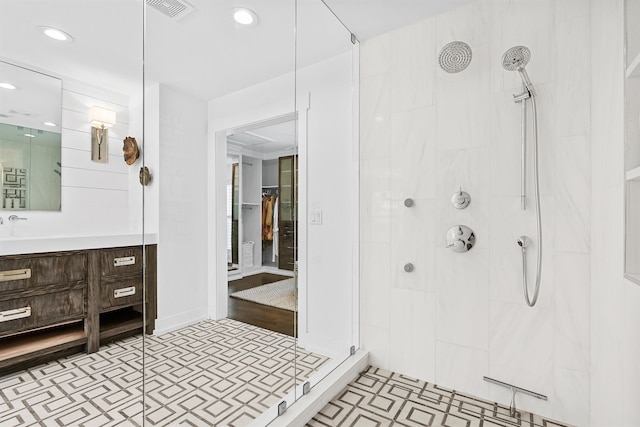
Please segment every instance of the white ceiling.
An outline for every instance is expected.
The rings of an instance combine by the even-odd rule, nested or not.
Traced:
[[[173,21],[151,8],[146,13],[146,42],[144,46],[144,73],[146,82],[159,81],[205,100],[211,99],[292,71],[296,65],[303,66],[349,50],[351,46],[349,33],[318,0],[273,0],[187,0],[196,10],[179,21]],[[144,0],[0,0],[0,58],[58,75],[92,83],[125,94],[140,89],[143,77]],[[474,0],[324,0],[357,37],[362,40]],[[240,29],[231,19],[231,9],[240,6],[248,7],[259,15],[258,26]],[[57,27],[73,35],[73,43],[60,43],[44,38],[36,28],[43,25]],[[297,6],[297,40],[295,30],[295,6]]]
[[[419,21],[428,17],[476,0],[323,0],[351,31],[362,41],[385,32]]]
[[[281,122],[250,130],[241,131],[227,135],[227,141],[240,147],[248,149],[255,152],[265,154],[284,151],[294,149],[296,145],[295,133],[296,129],[296,123],[293,119],[288,121]]]

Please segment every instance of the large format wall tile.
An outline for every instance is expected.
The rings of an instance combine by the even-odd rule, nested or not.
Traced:
[[[578,426],[589,426],[590,414],[590,384],[588,371],[577,371],[560,368],[556,368],[554,374],[555,395],[556,397],[554,417],[558,419],[571,419],[573,423]],[[571,399],[567,399],[566,396],[571,396]]]
[[[480,396],[488,396],[488,383],[482,379],[489,367],[488,352],[467,347],[459,346],[444,342],[436,341],[436,383],[443,386],[457,389]]]
[[[391,314],[390,328],[394,333],[390,334],[389,349],[391,365],[401,367],[401,371],[413,377],[435,380],[435,324],[436,316],[434,294],[417,291],[393,289],[390,296]],[[418,326],[415,328],[405,328],[408,323]]]
[[[360,277],[361,323],[380,328],[388,328],[390,320],[390,310],[389,303],[390,289],[388,285],[390,281],[389,248],[387,244],[381,243],[363,243],[360,248],[362,261],[360,266],[368,266],[365,268],[361,268]]]
[[[440,383],[508,403],[509,392],[481,381],[484,374],[549,395],[547,402],[519,395],[520,407],[581,425],[590,415],[579,414],[590,384],[591,253],[592,203],[591,114],[590,7],[585,1],[480,0],[363,43],[361,134],[361,242],[378,242],[379,257],[362,256],[362,271],[375,283],[367,284],[371,306],[363,298],[363,318],[370,322],[363,330],[363,343],[386,368],[428,379],[432,373]],[[522,254],[516,239],[524,235],[532,239],[527,255],[527,274],[530,296],[534,289],[538,242],[533,193],[532,140],[527,147],[527,211],[521,211],[521,106],[512,100],[523,89],[519,73],[503,69],[502,54],[517,44],[529,47],[532,55],[527,70],[536,89],[539,127],[539,167],[543,236],[542,280],[537,306],[529,309],[524,300],[522,278]],[[469,43],[473,53],[469,67],[460,73],[448,74],[438,66],[438,54],[445,44],[457,40]],[[463,255],[444,248],[447,229],[457,224],[469,225],[476,234],[476,247]],[[452,208],[451,196],[462,187],[473,199],[467,210]],[[435,373],[424,352],[435,347]],[[401,270],[407,261],[416,265],[413,274]],[[414,351],[404,340],[423,339]],[[404,198],[415,199],[415,208],[404,208]],[[383,273],[373,262],[385,263]],[[431,322],[425,331],[423,323],[427,317]],[[622,247],[610,248],[618,256]],[[424,313],[416,314],[422,303]]]
[[[391,114],[391,147],[390,151],[391,179],[391,192],[393,200],[403,200],[408,197],[413,198],[434,198],[436,187],[436,166],[435,109],[431,107],[424,107],[405,112]]]
[[[437,284],[436,299],[436,307],[437,323],[436,338],[441,341],[487,351],[489,332],[489,302],[488,295],[489,277],[488,250],[482,249],[475,249],[466,253],[456,253],[444,248],[436,250],[436,280]]]
[[[435,271],[432,267],[435,262],[436,248],[444,244],[437,232],[436,228],[434,199],[415,199],[413,207],[406,207],[402,201],[393,202],[390,244],[390,287],[395,288],[417,290],[425,292],[435,292]],[[406,264],[413,264],[413,271],[407,272],[404,268]]]
[[[390,33],[391,39],[391,106],[394,113],[432,105],[434,96],[434,76],[436,65],[433,60],[433,55],[435,48],[434,27],[418,23]]]
[[[489,377],[533,391],[548,396],[550,400],[545,402],[534,398],[522,397],[529,404],[520,406],[536,413],[552,416],[554,407],[553,392],[554,333],[553,328],[553,310],[539,307],[530,308],[523,304],[507,304],[492,302],[490,316]],[[492,386],[490,390],[490,396],[494,397],[504,396],[504,387]]]
[[[561,138],[555,147],[558,165],[563,165],[556,169],[557,196],[556,211],[555,250],[565,252],[589,253],[590,247],[591,211],[590,207],[591,201],[591,193],[590,144],[585,136],[578,135],[573,137]]]

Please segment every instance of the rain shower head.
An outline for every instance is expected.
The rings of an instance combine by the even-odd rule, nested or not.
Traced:
[[[509,49],[503,54],[502,63],[503,68],[508,71],[518,71],[524,85],[530,93],[531,95],[535,95],[534,89],[527,73],[525,67],[529,62],[531,58],[531,52],[526,46],[516,46]]]
[[[470,64],[472,56],[472,51],[469,45],[460,41],[455,41],[449,43],[442,48],[438,58],[439,64],[442,69],[448,73],[457,73],[463,71]]]

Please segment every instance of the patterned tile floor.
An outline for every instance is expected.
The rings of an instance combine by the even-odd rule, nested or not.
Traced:
[[[334,427],[347,426],[352,427],[401,426],[494,427],[572,427],[543,417],[520,411],[515,418],[510,417],[508,407],[476,398],[470,395],[447,389],[370,366],[367,371],[362,374],[319,412],[306,426],[311,427],[329,426]]]
[[[245,426],[292,389],[294,371],[300,383],[321,367],[328,359],[294,347],[294,338],[228,319],[218,321],[205,321],[160,337],[148,336],[144,343],[144,366],[143,361],[143,338],[139,336],[115,342],[102,347],[98,353],[78,354],[0,378],[0,427],[27,426],[143,426],[143,391],[146,397],[145,426]],[[146,379],[143,385],[143,365]]]

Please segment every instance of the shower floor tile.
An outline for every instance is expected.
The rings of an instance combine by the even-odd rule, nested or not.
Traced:
[[[573,427],[569,425],[519,410],[516,417],[509,416],[509,408],[499,404],[483,400],[476,397],[373,367],[369,367],[330,402],[308,423],[306,427],[342,427],[395,426],[423,427],[427,426],[470,427]]]
[[[77,354],[0,378],[0,427],[19,426],[121,426],[242,426],[248,424],[292,389],[294,372],[298,374],[297,383],[303,382],[328,361],[326,358],[295,347],[295,340],[291,337],[233,320],[224,319],[219,321],[206,321],[160,336],[132,337],[102,346],[98,352],[91,354]],[[143,391],[146,397],[143,423]],[[143,370],[146,378],[143,385]]]

